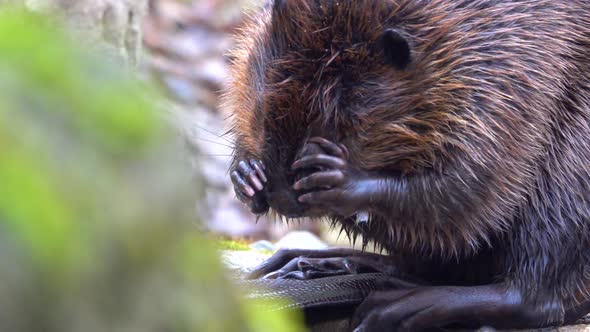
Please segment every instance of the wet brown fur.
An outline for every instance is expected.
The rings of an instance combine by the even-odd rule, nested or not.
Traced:
[[[409,254],[413,259],[434,267],[427,273],[450,273],[448,269],[458,267],[456,273],[480,269],[489,278],[442,276],[440,282],[472,283],[509,279],[525,290],[530,299],[545,300],[560,299],[568,303],[587,298],[590,275],[590,2],[583,0],[533,0],[511,1],[487,0],[399,0],[301,1],[279,0],[279,5],[268,4],[243,31],[238,49],[234,52],[233,77],[225,102],[232,109],[236,147],[235,158],[257,157],[269,165],[274,190],[293,182],[289,167],[313,126],[319,127],[326,138],[343,143],[349,149],[353,165],[363,170],[398,176],[406,187],[406,195],[391,195],[392,206],[371,211],[369,225],[359,226],[350,219],[334,218],[350,235],[362,235],[395,255]],[[384,29],[394,28],[409,40],[413,60],[407,69],[399,70],[387,64],[378,45]]]

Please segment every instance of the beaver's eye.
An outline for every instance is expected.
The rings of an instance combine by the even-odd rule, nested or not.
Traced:
[[[408,41],[398,32],[392,29],[388,29],[383,34],[379,44],[383,51],[385,57],[385,61],[396,68],[401,70],[406,68],[411,62],[411,50]]]

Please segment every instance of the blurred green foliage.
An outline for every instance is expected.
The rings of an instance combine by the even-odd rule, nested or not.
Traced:
[[[247,251],[251,250],[251,249],[248,243],[240,241],[219,239],[216,243],[218,248],[222,250],[243,251]]]
[[[298,324],[278,314],[269,315],[243,303],[224,276],[215,250],[201,234],[191,209],[202,190],[198,176],[191,176],[162,114],[154,107],[155,101],[147,97],[157,95],[149,86],[136,82],[131,74],[79,49],[46,18],[14,11],[0,12],[0,331],[102,331],[296,331]]]

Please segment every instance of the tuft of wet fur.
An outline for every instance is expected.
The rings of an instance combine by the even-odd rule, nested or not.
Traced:
[[[351,162],[362,170],[396,175],[404,190],[390,192],[391,205],[372,211],[369,223],[361,227],[352,220],[332,216],[333,222],[343,227],[345,233],[353,237],[360,235],[392,253],[400,252],[444,262],[475,258],[483,251],[494,253],[494,278],[512,280],[529,293],[571,301],[588,297],[590,274],[590,2],[583,0],[433,0],[429,1],[413,0],[277,0],[266,5],[245,28],[233,56],[232,77],[226,96],[226,105],[232,109],[233,133],[236,138],[235,160],[249,156],[264,160],[279,186],[293,182],[289,167],[312,125],[323,127],[326,138],[343,143],[350,151]],[[412,62],[402,71],[387,64],[378,43],[385,29],[395,29],[410,42]]]

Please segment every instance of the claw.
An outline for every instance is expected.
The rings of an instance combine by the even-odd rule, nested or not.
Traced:
[[[261,162],[254,159],[251,159],[250,161],[250,165],[255,168],[256,173],[265,184],[268,180],[264,172],[264,167]]]
[[[233,171],[230,176],[233,183],[236,188],[242,193],[248,197],[252,198],[255,194],[255,193],[254,189],[248,184],[238,171]]]
[[[269,208],[265,192],[263,190],[268,180],[264,171],[264,166],[260,160],[254,159],[244,159],[239,161],[234,167],[230,174],[230,178],[233,184],[235,193],[238,199],[247,205],[252,213],[259,215],[267,212]]]
[[[301,179],[294,184],[293,187],[296,190],[308,189],[319,188],[328,188],[341,184],[344,179],[344,174],[339,169],[334,171],[318,172],[310,175]]]
[[[247,178],[252,186],[258,191],[262,190],[263,186],[260,180],[258,179],[257,172],[250,164],[244,161],[240,161],[238,164],[238,169],[241,174]]]
[[[291,168],[294,170],[316,166],[323,166],[328,167],[334,169],[342,169],[346,167],[347,163],[341,158],[323,154],[314,154],[316,155],[305,156],[298,160],[293,163]]]
[[[331,155],[336,156],[343,159],[348,159],[348,151],[345,146],[339,143],[335,143],[328,140],[322,137],[313,137],[309,139],[309,143],[310,142],[318,144]]]

